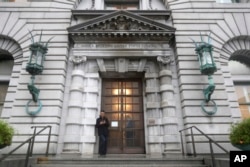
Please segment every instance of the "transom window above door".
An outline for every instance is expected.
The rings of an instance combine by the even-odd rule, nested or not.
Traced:
[[[135,10],[139,9],[139,0],[105,0],[105,9],[110,10]]]

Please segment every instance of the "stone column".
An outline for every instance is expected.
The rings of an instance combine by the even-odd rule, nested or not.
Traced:
[[[159,73],[160,85],[161,102],[160,106],[162,114],[161,125],[162,123],[163,137],[164,154],[173,153],[180,153],[179,137],[178,130],[178,121],[176,113],[175,101],[174,96],[174,89],[172,83],[172,73],[170,69],[170,64],[172,61],[170,57],[171,56],[158,56],[157,59],[158,63],[159,61],[160,71]]]
[[[158,73],[145,73],[146,89],[145,91],[146,95],[146,126],[148,139],[147,140],[148,147],[146,152],[152,154],[150,155],[160,154],[162,153],[161,142],[162,144],[162,139],[160,125],[161,114],[160,111],[160,99],[158,91],[159,91],[158,87],[159,83],[158,78]]]
[[[86,75],[86,86],[84,90],[85,97],[84,98],[84,111],[83,120],[82,125],[83,123],[82,136],[82,153],[85,154],[94,154],[94,147],[96,143],[95,129],[95,125],[98,111],[99,98],[99,82],[100,80],[99,73],[89,73],[87,74]]]
[[[72,80],[71,84],[70,91],[68,106],[68,112],[66,122],[64,141],[63,152],[76,153],[81,153],[81,149],[80,147],[82,142],[81,139],[81,128],[82,124],[83,108],[83,101],[84,81],[85,75],[84,68],[86,60],[86,56],[81,56],[75,55],[71,57],[70,56],[70,60],[74,65],[72,73]]]

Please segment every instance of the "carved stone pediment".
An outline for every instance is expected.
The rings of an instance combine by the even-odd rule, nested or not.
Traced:
[[[85,40],[96,38],[129,38],[127,39],[135,38],[139,39],[143,38],[148,40],[153,39],[157,40],[161,38],[165,40],[173,36],[176,29],[167,25],[156,22],[148,18],[135,14],[131,12],[120,10],[121,11],[116,11],[112,13],[95,18],[86,22],[68,28],[69,33],[73,40],[81,40],[85,39]]]
[[[80,31],[112,31],[122,31],[126,30],[131,31],[146,31],[150,30],[159,31],[164,29],[151,25],[144,23],[146,22],[141,22],[137,20],[134,20],[123,15],[120,15],[115,18],[110,18],[112,19],[101,21],[103,22],[93,24],[88,26],[83,27],[77,30]]]

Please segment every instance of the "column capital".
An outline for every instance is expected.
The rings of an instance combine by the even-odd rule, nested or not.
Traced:
[[[160,66],[161,70],[167,69],[167,68],[170,64],[171,63],[174,61],[172,60],[170,55],[158,55],[157,58],[157,60]]]
[[[87,61],[87,59],[86,55],[72,55],[69,59],[74,65],[78,65]]]

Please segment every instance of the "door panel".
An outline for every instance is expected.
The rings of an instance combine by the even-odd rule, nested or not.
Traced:
[[[103,79],[102,98],[102,109],[106,110],[106,115],[110,121],[111,126],[109,130],[110,132],[108,143],[108,153],[145,153],[144,134],[144,128],[142,94],[142,85],[141,80],[133,79],[134,80],[116,79],[115,80],[109,79]]]

